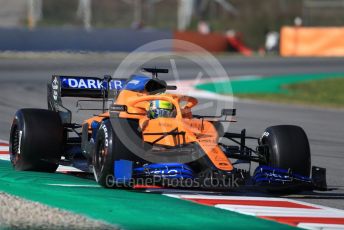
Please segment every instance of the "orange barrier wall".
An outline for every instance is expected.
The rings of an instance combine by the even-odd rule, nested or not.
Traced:
[[[228,43],[226,37],[222,34],[213,33],[204,35],[196,32],[184,31],[186,32],[177,31],[175,32],[174,33],[174,39],[183,40],[193,43],[205,49],[210,52],[223,52],[227,50]],[[184,51],[186,50],[181,50],[176,47],[176,44],[173,44],[173,50],[176,51]]]
[[[281,56],[344,56],[344,27],[283,27],[281,31],[280,52]]]

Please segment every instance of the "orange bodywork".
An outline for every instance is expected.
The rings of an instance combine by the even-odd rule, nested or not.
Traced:
[[[230,171],[234,168],[231,163],[222,150],[218,147],[218,135],[216,130],[212,123],[206,120],[192,118],[191,108],[195,106],[198,102],[196,98],[181,95],[173,94],[150,95],[142,93],[126,90],[122,90],[114,104],[127,105],[127,112],[119,112],[119,118],[138,119],[140,127],[142,131],[142,137],[145,142],[152,143],[159,145],[172,147],[180,144],[197,143],[215,166],[221,170]],[[162,100],[171,102],[176,107],[176,117],[172,118],[165,118],[149,119],[146,114],[151,100]],[[93,121],[101,122],[103,119],[107,118],[111,115],[108,112],[91,118],[84,122],[89,124],[89,129]],[[174,130],[176,130],[180,133],[185,133],[185,135],[167,135],[162,138],[161,133],[166,133]]]

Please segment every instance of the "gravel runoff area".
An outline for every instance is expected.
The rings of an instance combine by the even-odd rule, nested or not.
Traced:
[[[6,193],[0,192],[0,229],[48,229],[52,230],[59,229],[108,229],[120,229],[116,226],[110,225],[105,223],[87,218],[83,216],[64,211],[60,209],[54,208],[35,202],[25,200],[16,196],[13,196]]]

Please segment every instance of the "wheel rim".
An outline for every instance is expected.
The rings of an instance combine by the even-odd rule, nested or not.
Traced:
[[[11,161],[15,166],[20,157],[19,146],[19,141],[20,130],[15,126],[12,133],[12,139],[11,148],[12,150],[10,156]]]
[[[95,170],[99,173],[103,170],[105,158],[105,152],[106,150],[103,142],[102,141],[100,142],[99,143],[97,147],[96,155],[95,156],[96,166],[97,170]]]

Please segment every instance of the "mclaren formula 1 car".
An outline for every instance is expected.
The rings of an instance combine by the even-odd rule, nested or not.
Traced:
[[[165,81],[157,77],[159,73],[167,73],[168,69],[144,68],[148,75],[141,73],[133,75],[126,79],[112,79],[109,75],[103,78],[66,76],[52,76],[52,81],[48,85],[48,109],[21,109],[16,112],[10,132],[10,151],[11,161],[15,169],[49,172],[55,172],[59,165],[73,165],[93,174],[96,181],[104,187],[132,187],[140,183],[163,186],[176,185],[182,187],[186,185],[201,188],[210,185],[216,188],[224,185],[226,181],[231,180],[231,186],[241,184],[281,189],[288,187],[298,188],[303,187],[313,188],[314,186],[322,188],[326,186],[324,169],[316,167],[311,168],[311,157],[308,139],[303,129],[293,125],[281,125],[269,127],[264,131],[261,137],[248,137],[244,128],[240,133],[224,131],[223,122],[232,122],[236,113],[236,109],[223,109],[219,116],[204,116],[193,114],[191,109],[199,103],[196,98],[170,93],[177,87],[168,85]],[[98,101],[102,107],[100,113],[79,124],[72,122],[72,112],[62,104],[62,97],[74,97],[81,101]],[[149,117],[149,108],[156,100],[172,106],[173,114],[169,116]],[[255,170],[241,168],[239,163],[256,162]],[[256,141],[256,146],[248,147],[246,143],[248,139]]]

